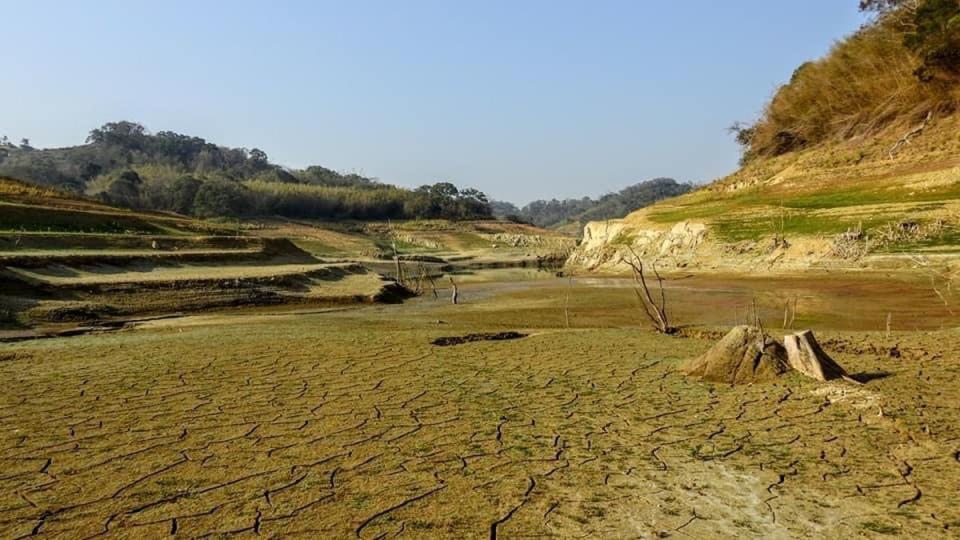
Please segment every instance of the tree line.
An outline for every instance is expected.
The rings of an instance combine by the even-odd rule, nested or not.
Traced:
[[[355,173],[342,173],[317,165],[299,169],[288,169],[272,163],[262,149],[230,148],[210,143],[202,138],[166,131],[151,134],[142,124],[121,121],[108,123],[91,131],[84,145],[55,149],[34,149],[25,138],[20,145],[14,145],[5,137],[0,138],[0,174],[98,198],[107,203],[140,209],[169,211],[202,217],[238,217],[254,215],[274,215],[310,219],[399,219],[440,218],[461,220],[491,218],[492,210],[485,194],[473,188],[462,189],[445,180],[411,190],[387,184]]]
[[[543,227],[554,227],[574,223],[582,226],[589,221],[597,221],[624,217],[629,213],[663,199],[680,195],[691,190],[693,185],[686,183],[680,183],[670,178],[657,178],[629,186],[617,192],[604,195],[597,199],[586,197],[578,199],[552,200],[536,200],[520,208],[510,203],[499,201],[492,202],[493,213],[498,217],[529,223]]]

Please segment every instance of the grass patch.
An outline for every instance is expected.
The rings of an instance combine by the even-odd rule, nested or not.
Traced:
[[[960,199],[960,184],[950,184],[933,189],[918,191],[905,188],[866,189],[862,186],[856,185],[845,189],[825,191],[791,197],[783,203],[785,207],[797,209],[825,209],[877,204],[882,204],[918,202],[927,202]]]
[[[860,524],[862,529],[875,533],[885,535],[896,535],[900,533],[900,528],[895,526],[890,525],[874,521],[868,521]]]
[[[662,209],[652,209],[647,216],[652,221],[658,223],[674,223],[689,220],[716,218],[732,211],[736,208],[743,205],[734,201],[717,201],[700,204],[694,204],[679,206],[668,206]]]
[[[0,204],[0,230],[11,231],[39,231],[62,232],[107,233],[159,234],[167,231],[134,215],[128,216],[113,214],[80,212],[28,206]]]
[[[736,242],[748,240],[756,240],[779,233],[783,233],[786,237],[795,236],[835,235],[859,226],[867,229],[883,225],[894,220],[890,218],[875,218],[867,220],[848,218],[836,218],[805,214],[793,214],[784,216],[782,223],[778,216],[771,216],[767,218],[729,219],[718,220],[714,225],[714,231],[720,239],[730,242]]]

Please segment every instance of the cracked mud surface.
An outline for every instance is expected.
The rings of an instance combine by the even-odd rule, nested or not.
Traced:
[[[951,331],[890,337],[904,351],[925,352],[890,359],[882,335],[822,333],[839,361],[852,372],[884,372],[864,386],[818,384],[792,375],[774,383],[733,388],[690,381],[677,371],[679,362],[708,348],[709,340],[657,337],[644,329],[589,327],[590,313],[577,312],[578,329],[557,328],[557,291],[546,291],[538,304],[529,290],[516,293],[461,306],[397,306],[292,316],[246,316],[189,324],[167,321],[134,331],[14,345],[0,355],[0,536],[69,538],[251,535],[318,538],[512,538],[528,536],[593,537],[848,537],[886,535],[960,536],[960,509],[954,500],[960,484],[960,333]],[[527,339],[436,348],[428,343],[438,336],[507,329],[529,329]]]

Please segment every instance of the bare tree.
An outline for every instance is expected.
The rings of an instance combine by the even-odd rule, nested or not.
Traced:
[[[620,259],[631,267],[635,284],[634,291],[643,308],[645,313],[657,332],[665,334],[674,334],[677,329],[670,325],[667,313],[665,293],[662,277],[657,270],[654,262],[650,265],[657,280],[660,294],[659,303],[654,300],[646,280],[644,260],[630,247],[631,258],[624,257]]]
[[[395,265],[396,279],[401,286],[406,286],[403,266],[401,260],[399,252],[397,248],[395,233],[393,228],[392,221],[388,219],[388,225],[389,233],[391,236],[391,245],[393,253],[393,260]]]
[[[954,292],[955,282],[960,281],[960,267],[952,268],[947,264],[943,268],[939,268],[932,263],[927,257],[919,256],[912,256],[911,259],[915,266],[925,272],[929,278],[932,291],[936,294],[943,303],[946,310],[952,315],[955,314],[950,303],[954,298]]]
[[[788,298],[785,303],[784,312],[783,324],[782,328],[785,329],[792,328],[793,326],[797,311],[798,296],[795,296],[792,300],[792,306],[791,303],[791,299]]]
[[[418,275],[413,293],[418,296],[425,294],[425,282],[429,282],[434,298],[438,298],[435,281],[426,266],[422,261],[418,261]]]

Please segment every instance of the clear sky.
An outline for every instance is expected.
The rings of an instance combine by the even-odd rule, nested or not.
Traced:
[[[202,137],[222,145],[263,148],[274,162],[293,167],[318,164],[408,186],[443,180],[479,188],[495,198],[524,203],[532,199],[602,194],[651,177],[669,176],[686,181],[706,182],[735,169],[739,150],[724,129],[735,121],[755,119],[764,103],[800,62],[823,55],[835,40],[855,30],[863,21],[854,0],[703,0],[561,1],[557,0],[333,1],[86,1],[0,0],[3,46],[0,52],[0,133],[17,140],[27,136],[38,148],[81,144],[89,130],[111,120],[139,121],[152,131],[170,130]]]

